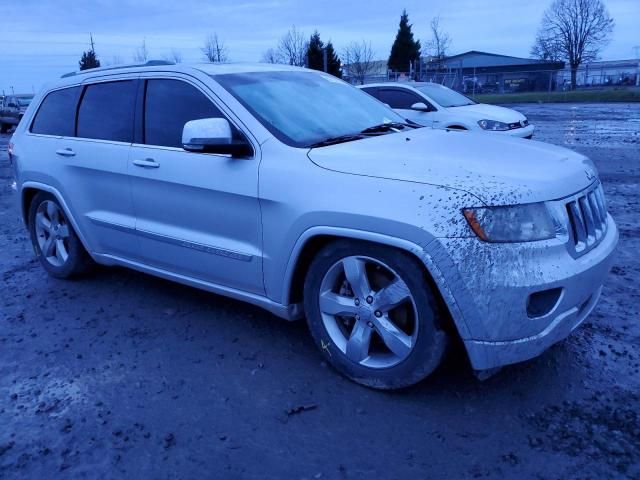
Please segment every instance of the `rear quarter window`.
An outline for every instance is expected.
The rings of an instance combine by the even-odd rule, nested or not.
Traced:
[[[45,97],[38,110],[33,121],[31,129],[31,133],[59,136],[66,136],[71,137],[75,135],[75,118],[78,99],[82,87],[72,87],[51,92]]]
[[[83,138],[97,139],[131,143],[133,138],[134,115],[137,83],[134,79],[122,81],[93,84],[87,86],[81,101],[78,116],[77,136]]]

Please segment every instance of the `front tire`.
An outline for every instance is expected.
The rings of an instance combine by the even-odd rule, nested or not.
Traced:
[[[63,279],[84,273],[91,268],[93,262],[83,246],[56,198],[51,194],[44,192],[39,192],[32,200],[29,211],[29,231],[34,250],[44,269],[53,277]]]
[[[348,378],[366,386],[381,389],[394,389],[410,386],[422,380],[435,370],[442,358],[448,338],[440,325],[440,317],[434,295],[419,262],[409,255],[399,250],[367,242],[339,241],[326,246],[312,262],[305,280],[304,302],[308,325],[315,341],[328,362]]]

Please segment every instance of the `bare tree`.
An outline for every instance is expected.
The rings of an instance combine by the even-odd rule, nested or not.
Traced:
[[[173,49],[168,53],[164,55],[163,54],[163,59],[169,61],[173,62],[177,64],[182,62],[183,60],[183,56],[181,51],[177,49]]]
[[[363,84],[366,78],[375,68],[374,53],[370,43],[363,40],[360,42],[351,42],[343,51],[342,57],[343,61],[343,67],[347,75],[355,79],[358,83]]]
[[[217,33],[209,35],[206,39],[203,47],[201,50],[206,60],[212,63],[219,63],[228,61],[228,50],[226,46],[223,41],[219,39]]]
[[[600,50],[608,44],[614,25],[614,21],[610,16],[602,0],[555,0],[544,13],[532,52],[549,53],[549,47],[557,47],[561,57],[567,61],[571,69],[571,87],[575,90],[578,67],[584,62],[589,62],[597,59]]]
[[[282,60],[279,55],[277,49],[269,48],[268,50],[263,53],[262,60],[263,63],[269,63],[274,64],[283,63]]]
[[[283,63],[296,66],[305,66],[306,62],[307,40],[307,36],[302,32],[297,29],[295,25],[290,28],[286,34],[282,36],[279,42],[275,53],[275,57],[278,61],[272,63]]]
[[[110,60],[105,61],[105,66],[117,65],[122,64],[124,63],[122,59],[123,58],[118,55],[113,55]]]
[[[136,62],[141,63],[145,63],[148,59],[149,54],[148,51],[146,44],[146,39],[144,39],[142,43],[135,51],[133,55],[133,60]]]
[[[547,37],[542,34],[544,32],[538,31],[535,42],[530,51],[531,56],[540,60],[553,61],[561,61],[563,57],[562,47],[560,39],[556,37]]]
[[[440,17],[437,16],[432,18],[430,23],[431,37],[430,39],[424,42],[426,51],[429,55],[437,60],[439,64],[440,64],[447,54],[451,44],[451,39],[448,33],[445,32],[440,25]]]

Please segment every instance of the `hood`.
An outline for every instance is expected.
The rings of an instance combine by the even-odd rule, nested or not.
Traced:
[[[470,118],[476,121],[483,120],[483,119],[494,120],[509,123],[518,122],[527,118],[524,115],[512,109],[486,104],[476,104],[447,108],[447,111]]]
[[[588,158],[564,148],[530,140],[525,140],[504,136],[421,128],[415,130],[390,134],[324,147],[311,149],[308,153],[309,158],[320,167],[344,173],[435,185],[459,189],[471,193],[488,205],[503,205],[553,200],[573,194],[585,188],[594,181],[596,174],[594,166]]]

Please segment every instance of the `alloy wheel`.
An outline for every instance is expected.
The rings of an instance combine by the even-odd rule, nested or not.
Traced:
[[[36,212],[35,221],[35,231],[38,245],[44,258],[52,265],[58,267],[64,265],[69,257],[69,228],[64,215],[59,206],[54,201],[46,200],[39,205]]]
[[[396,272],[383,262],[373,258],[361,256],[349,256],[332,265],[322,279],[319,296],[319,306],[324,326],[336,347],[352,361],[367,367],[379,369],[393,367],[407,358],[415,346],[419,320],[414,299],[408,286]]]

